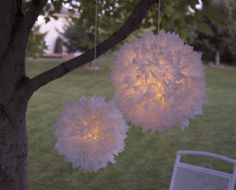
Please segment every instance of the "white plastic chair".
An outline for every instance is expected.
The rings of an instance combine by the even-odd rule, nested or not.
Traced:
[[[178,151],[177,154],[173,173],[169,190],[235,190],[236,174],[236,160],[220,155],[212,153],[207,152],[193,151]],[[223,171],[212,169],[206,168],[199,166],[187,163],[181,162],[181,156],[185,156],[183,155],[200,156],[217,159],[233,165],[233,173],[228,173]]]

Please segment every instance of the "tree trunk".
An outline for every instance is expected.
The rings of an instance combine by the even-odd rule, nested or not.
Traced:
[[[16,51],[10,49],[6,57],[2,57],[0,60],[0,190],[24,190],[28,189],[27,154],[27,142],[26,119],[26,111],[27,103],[31,95],[29,95],[26,85],[28,80],[25,76],[24,68],[17,67],[17,65],[23,65],[25,61],[24,52],[20,51]]]
[[[26,122],[25,117],[27,101],[21,101],[18,97],[16,102],[15,100],[8,105],[0,105],[0,190],[24,190],[28,189],[27,155],[27,145]]]
[[[25,60],[25,41],[16,37],[9,40],[7,48],[3,52],[0,57],[0,190],[28,190],[27,153],[27,143],[26,120],[26,111],[27,103],[30,97],[27,89],[26,91],[26,84],[28,80],[25,76],[25,66],[24,68]]]
[[[216,66],[220,66],[220,52],[221,51],[217,50],[215,56],[215,64]]]

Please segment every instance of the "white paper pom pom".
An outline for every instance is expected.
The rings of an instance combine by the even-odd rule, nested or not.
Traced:
[[[74,167],[78,167],[85,171],[95,171],[106,166],[110,162],[115,163],[114,156],[118,155],[119,152],[123,151],[126,142],[124,142],[128,128],[121,112],[117,109],[113,103],[106,104],[103,97],[93,97],[89,99],[82,99],[78,102],[73,102],[66,105],[60,115],[56,123],[55,130],[55,134],[57,142],[55,147],[59,154],[64,155],[65,159],[71,162]]]
[[[115,88],[115,100],[118,106],[124,114],[126,119],[137,125],[141,125],[144,130],[163,131],[169,128],[177,125],[183,128],[188,126],[189,119],[197,115],[202,113],[203,104],[207,103],[207,98],[205,94],[205,90],[204,69],[201,61],[201,57],[200,53],[195,52],[191,46],[185,45],[178,35],[171,33],[161,33],[157,36],[150,32],[145,32],[140,39],[133,40],[122,47],[117,54],[116,65],[112,70],[111,78]]]

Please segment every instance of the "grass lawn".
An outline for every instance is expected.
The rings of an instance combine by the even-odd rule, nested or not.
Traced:
[[[77,100],[83,96],[90,96],[94,95],[105,96],[108,101],[112,98],[113,91],[109,77],[110,65],[112,65],[112,59],[108,57],[102,57],[97,61],[101,68],[99,71],[88,71],[83,68],[77,70],[60,79],[55,81],[44,87],[34,94],[29,104],[27,115],[29,146],[29,157],[30,189],[35,190],[144,190],[167,190],[170,182],[176,151],[185,149],[206,151],[213,152],[236,158],[236,68],[230,67],[226,67],[222,69],[212,68],[206,68],[207,89],[207,93],[209,97],[209,102],[204,110],[204,115],[193,118],[188,129],[183,130],[177,129],[172,129],[166,133],[143,133],[141,129],[137,127],[130,127],[125,150],[117,158],[117,163],[112,165],[96,173],[84,173],[78,170],[73,170],[70,163],[64,161],[62,157],[58,155],[54,149],[55,140],[53,133],[53,126],[56,118],[63,105],[67,102]],[[57,64],[61,61],[59,60],[50,60],[41,59],[37,60],[28,60],[27,71],[31,77]],[[229,169],[227,166],[219,165],[225,169]]]

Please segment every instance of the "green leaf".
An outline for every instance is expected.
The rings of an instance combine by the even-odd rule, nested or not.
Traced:
[[[213,21],[217,24],[223,24],[224,19],[222,14],[221,13],[217,8],[210,5],[208,5],[204,7],[204,13],[209,19]]]
[[[176,11],[172,6],[168,5],[166,5],[164,9],[164,13],[169,17],[173,16],[176,12]]]
[[[209,36],[213,34],[213,32],[209,25],[205,23],[198,23],[197,26],[197,30]]]

